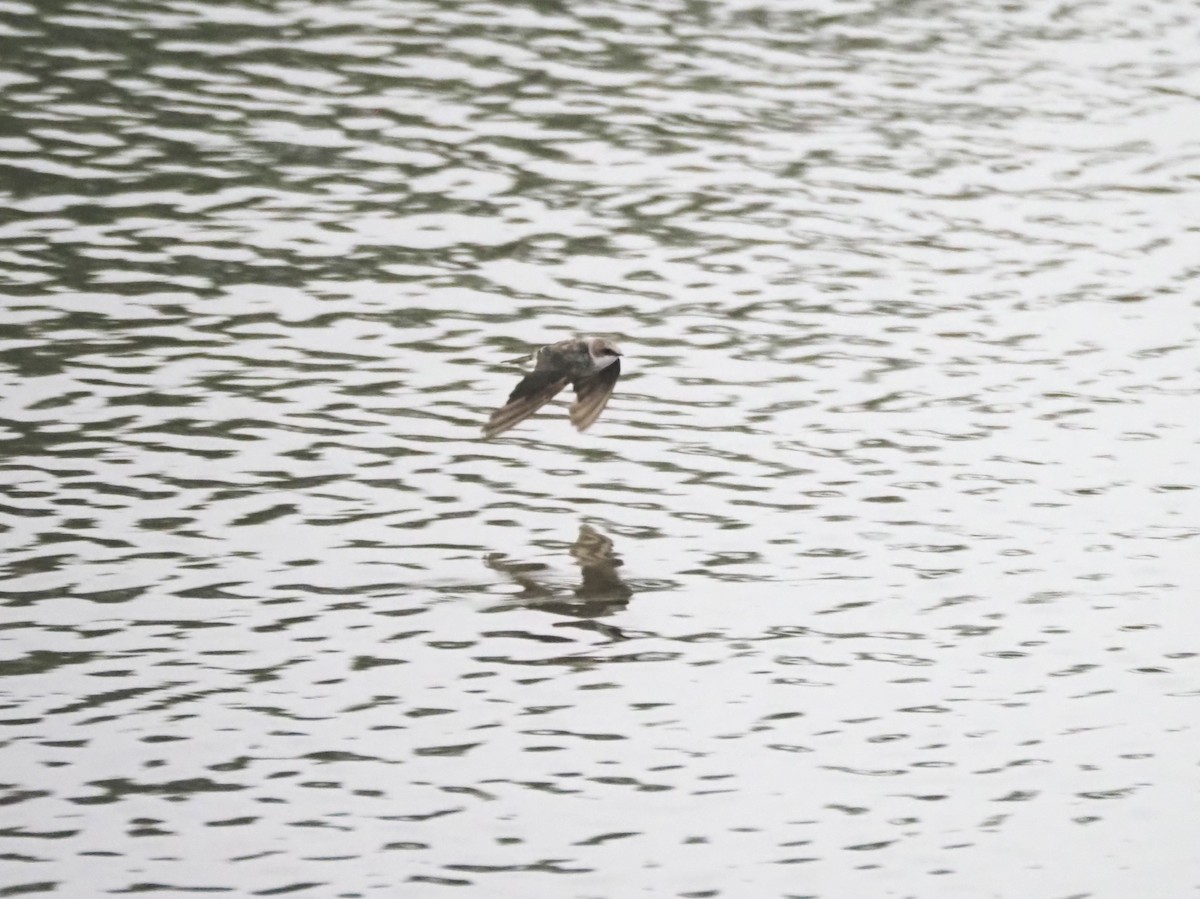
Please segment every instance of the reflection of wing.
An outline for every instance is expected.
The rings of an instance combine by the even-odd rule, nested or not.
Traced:
[[[513,390],[504,406],[492,414],[483,431],[485,438],[491,438],[517,425],[553,399],[568,383],[568,377],[563,376],[560,369],[548,366],[536,370],[526,375]]]
[[[581,528],[576,542],[571,548],[570,553],[579,563],[583,581],[574,594],[581,599],[623,604],[634,593],[621,579],[616,569],[623,563],[615,554],[612,540],[585,524]]]
[[[620,374],[620,359],[615,359],[597,373],[574,380],[574,387],[577,398],[570,408],[569,413],[573,425],[580,431],[584,431],[593,424],[605,407],[612,393]]]
[[[485,564],[490,568],[505,574],[524,589],[518,598],[527,601],[541,601],[554,598],[555,593],[553,589],[541,583],[534,575],[546,572],[549,566],[539,563],[525,563],[509,561],[504,553],[489,553],[485,558]]]

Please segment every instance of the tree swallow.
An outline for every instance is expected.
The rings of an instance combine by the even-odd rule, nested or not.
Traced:
[[[497,436],[525,420],[550,401],[569,383],[574,387],[576,399],[569,409],[570,420],[577,430],[583,431],[595,422],[609,400],[620,373],[620,352],[613,343],[601,337],[583,337],[568,339],[543,347],[536,352],[535,368],[521,380],[509,396],[504,406],[493,413],[482,430],[485,438]]]

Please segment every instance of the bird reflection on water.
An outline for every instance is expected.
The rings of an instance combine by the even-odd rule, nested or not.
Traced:
[[[623,563],[614,551],[612,539],[584,523],[570,551],[580,568],[581,580],[576,587],[552,584],[550,577],[540,577],[551,568],[544,563],[511,561],[502,553],[491,553],[486,558],[487,567],[506,575],[523,589],[500,608],[510,608],[515,604],[576,618],[597,618],[612,614],[624,608],[634,592],[620,577],[618,569]]]

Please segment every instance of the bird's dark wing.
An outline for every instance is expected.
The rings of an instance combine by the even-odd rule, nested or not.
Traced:
[[[504,406],[492,414],[483,430],[484,438],[491,438],[517,425],[553,399],[566,385],[569,380],[557,367],[542,367],[526,375],[513,390]]]
[[[607,404],[620,374],[620,359],[614,359],[613,362],[594,374],[577,379],[573,383],[577,399],[570,407],[569,413],[572,424],[580,431],[584,431],[594,423]]]

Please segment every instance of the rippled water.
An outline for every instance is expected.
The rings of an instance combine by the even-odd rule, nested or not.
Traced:
[[[0,895],[229,892],[242,895],[616,897],[620,896],[1175,897],[1200,889],[1197,804],[1198,292],[1200,281],[1200,19],[1188,4],[598,2],[0,2],[0,385],[3,575],[0,585]],[[604,417],[580,436],[556,407],[491,442],[478,429],[517,380],[506,359],[573,333],[610,334],[625,348],[625,374]]]

